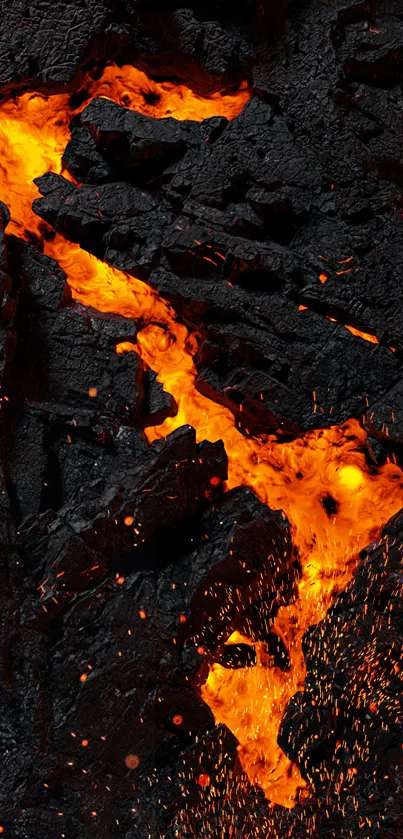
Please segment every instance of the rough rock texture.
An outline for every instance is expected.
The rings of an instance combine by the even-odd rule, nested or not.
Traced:
[[[19,296],[19,302],[15,320],[16,349],[4,383],[9,401],[4,419],[7,442],[6,455],[11,492],[18,519],[49,506],[56,510],[63,496],[66,482],[72,482],[71,457],[65,451],[66,444],[85,446],[91,450],[91,459],[103,458],[109,450],[112,455],[128,433],[134,453],[145,448],[142,432],[134,427],[156,424],[177,411],[172,399],[163,397],[153,374],[146,369],[134,351],[118,355],[114,347],[122,341],[135,341],[137,329],[134,321],[118,316],[107,316],[73,302],[62,271],[48,257],[40,255],[33,246],[15,238],[9,240],[8,253]]]
[[[100,35],[105,26],[112,3],[107,1],[99,3],[92,0],[70,0],[67,4],[36,0],[32,3],[27,0],[15,0],[4,7],[1,21],[0,52],[0,83],[2,87],[14,85],[33,78],[47,84],[59,85],[71,81],[81,60],[86,56],[94,36]]]
[[[239,3],[233,19],[228,20],[226,3],[207,4],[198,0],[188,3],[168,4],[168,8],[153,0],[100,0],[70,0],[66,3],[44,1],[12,0],[3,10],[0,32],[0,85],[6,92],[12,87],[23,85],[34,79],[38,85],[58,87],[71,83],[83,62],[93,63],[101,59],[125,55],[136,57],[139,64],[164,76],[172,74],[186,81],[190,79],[202,92],[211,91],[238,80],[250,65],[250,56],[253,45],[249,29],[245,27],[256,17],[256,5],[245,0]],[[282,0],[274,4],[281,9]],[[161,71],[162,55],[165,71]]]
[[[3,821],[14,835],[35,835],[60,828],[69,839],[96,831],[105,838],[121,818],[132,826],[152,824],[155,837],[177,814],[178,785],[187,782],[187,801],[203,767],[224,772],[211,713],[194,690],[193,679],[202,662],[198,642],[215,645],[233,615],[223,614],[222,606],[228,596],[224,557],[233,545],[231,585],[242,586],[251,593],[241,600],[245,607],[254,602],[253,585],[263,575],[269,591],[268,610],[281,603],[280,577],[292,579],[292,567],[283,560],[292,550],[283,517],[273,515],[245,488],[222,497],[221,483],[226,476],[226,457],[221,443],[196,445],[194,430],[184,427],[135,458],[127,445],[115,455],[115,470],[101,463],[98,478],[84,482],[57,513],[50,510],[27,518],[19,530],[11,596],[20,600],[3,651],[9,662],[3,669],[2,725],[6,754],[1,785],[11,802],[3,810]],[[149,785],[163,787],[174,763],[182,767],[165,799],[159,827],[158,809],[144,792]],[[196,760],[197,742],[207,734],[217,754],[208,749],[201,763]],[[235,758],[235,740],[225,731],[222,736],[229,742],[228,767]],[[241,561],[247,541],[252,579]],[[20,658],[23,650],[30,652],[23,671]],[[243,620],[238,602],[235,622]],[[269,553],[274,561],[263,568]],[[212,623],[206,636],[206,620]],[[18,743],[24,739],[23,755]],[[225,598],[216,597],[221,588]],[[217,603],[211,610],[211,596]],[[17,798],[11,794],[18,785]]]
[[[4,231],[10,219],[10,216],[7,208],[4,204],[0,203],[0,388],[2,385],[3,381],[9,370],[15,346],[14,320],[16,308],[16,300],[15,289],[10,278],[7,273],[7,250],[6,239]],[[3,393],[1,397],[3,400]]]
[[[403,517],[401,511],[385,527],[380,539],[365,550],[353,581],[337,599],[322,622],[308,631],[304,639],[304,649],[308,672],[304,692],[295,695],[290,703],[282,725],[279,742],[289,755],[303,766],[307,776],[313,782],[324,783],[332,812],[331,823],[336,830],[340,815],[348,819],[353,835],[359,835],[360,824],[379,830],[382,836],[400,835],[403,824],[403,812],[401,804],[401,765],[397,772],[390,767],[402,761],[403,727],[402,656]]]

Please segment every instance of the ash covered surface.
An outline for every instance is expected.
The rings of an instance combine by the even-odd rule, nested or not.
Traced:
[[[128,318],[100,314],[73,301],[62,271],[32,244],[0,232],[0,371],[2,390],[0,469],[1,640],[0,671],[0,823],[9,839],[89,836],[150,839],[196,836],[268,837],[394,839],[402,834],[401,559],[403,532],[399,515],[388,525],[381,539],[364,552],[354,581],[336,600],[327,617],[305,635],[306,686],[289,704],[280,733],[280,746],[298,764],[313,791],[292,810],[269,806],[260,790],[251,786],[238,763],[235,739],[198,696],[200,666],[233,629],[252,632],[251,614],[272,622],[279,607],[294,597],[298,566],[285,516],[267,509],[246,486],[223,493],[228,464],[222,443],[196,442],[194,430],[186,426],[149,447],[143,429],[174,415],[178,407],[135,352],[116,355],[116,343],[134,342],[142,325]],[[77,91],[85,70],[96,74],[107,59],[135,63],[155,77],[183,80],[204,96],[247,78],[254,96],[233,121],[218,116],[202,121],[157,120],[95,98],[74,122],[63,162],[82,187],[49,172],[40,178],[35,211],[62,235],[115,266],[145,280],[171,301],[181,319],[202,335],[196,361],[198,391],[230,408],[243,433],[293,438],[304,431],[359,417],[368,429],[376,452],[401,454],[403,386],[402,289],[402,129],[403,16],[398,0],[277,2],[178,2],[29,3],[13,0],[1,18],[0,81],[3,96],[25,89]],[[239,647],[226,654],[231,665],[246,664]],[[377,338],[374,344],[348,332],[346,325]],[[7,207],[0,206],[2,232],[8,221]]]

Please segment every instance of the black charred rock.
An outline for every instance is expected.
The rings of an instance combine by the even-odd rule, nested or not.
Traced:
[[[273,661],[273,666],[274,666],[286,671],[290,669],[290,661],[289,654],[283,640],[274,632],[269,632],[263,639],[266,645],[267,652],[269,656]]]
[[[0,266],[1,270],[5,270],[7,266],[6,241],[4,232],[6,227],[10,220],[10,215],[7,206],[1,202],[0,207],[0,231],[1,229],[0,238]]]
[[[54,576],[63,569],[51,570],[55,554],[59,556],[59,545],[67,540],[82,544],[84,560],[89,551],[103,556],[102,565],[127,554],[129,566],[134,563],[136,554],[141,554],[141,546],[150,541],[159,528],[173,528],[179,521],[195,515],[205,501],[205,493],[213,488],[209,480],[214,477],[219,483],[225,480],[227,464],[222,444],[196,443],[194,430],[188,426],[171,433],[165,440],[156,442],[139,457],[134,458],[135,450],[124,461],[124,450],[99,471],[99,476],[92,481],[83,483],[65,506],[49,520],[46,512],[33,529],[29,519],[28,528],[21,530],[21,538],[27,560],[32,568],[40,561],[40,574]],[[39,534],[31,544],[33,533]],[[49,568],[47,564],[47,551],[49,555]],[[170,560],[167,555],[165,564]],[[49,542],[49,548],[44,547]]]
[[[185,153],[188,143],[197,143],[200,135],[199,123],[188,121],[180,122],[171,118],[160,120],[126,109],[111,101],[104,99],[94,99],[83,111],[80,118],[82,126],[86,127],[102,148],[107,159],[116,164],[119,160],[119,166],[134,174],[139,168],[152,164],[154,172],[180,157]]]
[[[252,47],[248,27],[255,9],[251,3],[241,1],[233,11],[229,22],[224,4],[216,4],[208,10],[204,3],[196,2],[184,8],[173,8],[160,7],[154,3],[140,3],[137,7],[136,46],[142,56],[141,63],[147,69],[161,76],[161,57],[166,67],[174,69],[184,81],[191,80],[193,86],[203,95],[207,95],[216,89],[231,82],[235,83],[245,74],[245,66]],[[179,54],[181,58],[178,66]]]
[[[17,304],[18,292],[16,285],[12,283],[12,281],[7,272],[7,266],[8,262],[5,229],[10,220],[10,216],[7,208],[4,204],[0,203],[0,396],[3,401],[4,395],[1,391],[3,387],[3,380],[9,371],[15,347],[15,337],[14,322]]]
[[[276,189],[279,184],[308,189],[313,186],[318,174],[317,163],[306,146],[296,140],[284,119],[275,115],[271,106],[257,98],[253,98],[236,118],[230,122],[226,131],[216,143],[204,167],[199,173],[191,193],[192,198],[204,204],[221,207],[238,192],[244,194],[253,185],[270,190]]]
[[[401,556],[403,531],[402,516],[399,512],[385,527],[380,538],[361,553],[361,561],[354,578],[345,591],[339,595],[323,621],[309,630],[304,637],[304,649],[307,672],[304,692],[296,694],[289,706],[280,731],[279,742],[286,752],[302,765],[311,782],[329,791],[344,771],[349,775],[349,786],[339,788],[340,799],[339,808],[353,795],[361,801],[365,801],[365,792],[388,776],[391,797],[388,818],[391,824],[400,824],[401,812],[392,802],[395,793],[394,766],[399,762],[403,740],[401,686],[402,612],[400,593],[403,572]],[[381,824],[384,818],[382,796],[378,796],[372,808],[373,824]],[[356,818],[362,818],[365,807]]]
[[[28,5],[22,0],[18,1],[5,9],[1,19],[0,51],[0,83],[2,88],[16,86],[23,80],[31,79],[48,86],[59,86],[71,82],[78,68],[79,63],[87,52],[94,38],[104,32],[109,10],[108,4],[101,2],[90,2],[84,6],[78,0],[74,0],[69,6],[69,16],[64,15],[65,8],[63,3],[37,2]],[[45,19],[48,25],[44,27],[42,23]]]
[[[175,400],[173,396],[165,391],[162,386],[157,380],[157,374],[149,369],[144,375],[145,397],[145,404],[143,407],[143,422],[146,427],[158,425],[164,422],[167,417],[172,417],[176,415],[178,408]]]
[[[163,250],[171,270],[180,275],[199,277],[215,276],[234,285],[252,289],[265,289],[268,293],[284,286],[287,279],[291,281],[297,271],[298,265],[292,254],[278,245],[267,246],[262,243],[241,237],[229,236],[223,229],[211,227],[211,221],[208,230],[203,224],[193,223],[185,216],[176,220],[174,225],[168,230],[164,238]]]
[[[158,208],[156,200],[150,193],[124,182],[103,184],[95,187],[85,186],[78,188],[61,176],[50,172],[35,181],[44,197],[33,202],[34,210],[59,233],[70,240],[76,242],[99,257],[126,271],[131,271],[146,278],[158,261],[166,228],[172,224],[174,216],[167,208]]]
[[[13,239],[13,271],[20,271],[27,281],[23,287],[18,320],[18,345],[15,365],[20,393],[31,403],[51,404],[56,411],[56,405],[61,405],[60,413],[70,419],[89,423],[103,416],[118,423],[129,422],[140,413],[142,368],[135,353],[116,354],[115,347],[120,341],[135,340],[137,328],[133,321],[114,315],[106,315],[72,302],[63,274],[52,260],[38,254],[32,246],[27,246]]]
[[[71,127],[71,138],[68,143],[63,155],[63,166],[80,182],[99,185],[106,181],[116,181],[117,176],[112,165],[106,159],[102,154],[93,138],[87,129],[79,125]]]
[[[104,237],[104,258],[115,267],[135,274],[140,279],[148,280],[151,272],[158,264],[161,256],[163,241],[167,228],[172,224],[174,217],[173,213],[163,205],[158,208],[113,225]]]
[[[281,604],[293,598],[295,579],[295,569],[293,563],[293,554],[288,523],[283,513],[269,511],[251,491],[244,487],[226,493],[215,515],[208,514],[205,520],[205,530],[201,545],[187,559],[190,598],[186,614],[187,620],[180,636],[197,646],[202,645],[213,652],[217,640],[225,641],[230,634],[228,627],[235,628],[248,635],[250,629],[249,612],[258,602],[264,612],[264,619],[270,624]]]
[[[128,439],[117,458],[118,475],[104,462],[98,481],[87,481],[58,514],[49,512],[26,520],[19,532],[18,543],[24,565],[33,581],[31,592],[25,583],[20,629],[13,636],[14,651],[23,650],[29,642],[35,675],[25,671],[23,712],[26,757],[37,766],[40,784],[26,791],[30,801],[24,818],[32,825],[37,808],[42,822],[52,824],[52,791],[74,830],[89,831],[87,796],[102,816],[104,785],[119,791],[119,801],[131,795],[141,824],[153,824],[153,809],[145,806],[144,784],[148,784],[152,803],[156,795],[164,794],[166,825],[177,819],[177,798],[186,782],[185,807],[201,795],[211,781],[223,795],[236,758],[236,739],[223,727],[215,728],[211,712],[199,698],[190,678],[200,665],[200,654],[190,668],[191,638],[182,636],[192,630],[182,618],[193,614],[192,603],[198,592],[202,599],[207,585],[245,580],[245,603],[250,602],[263,587],[269,601],[277,586],[277,563],[286,574],[290,540],[285,519],[268,511],[247,489],[236,490],[221,500],[219,485],[226,478],[226,461],[221,444],[196,444],[194,430],[183,428],[154,444],[133,462],[122,465]],[[7,744],[16,766],[15,715],[6,702],[2,718],[4,727],[9,726]],[[240,571],[231,581],[235,566],[227,568],[223,557],[232,543]],[[250,571],[256,568],[254,576],[241,572],[241,557],[248,557]],[[35,757],[38,743],[46,746],[46,760]],[[262,571],[261,560],[269,551],[273,557]],[[6,817],[13,823],[17,812],[11,806]],[[218,609],[214,618],[217,632],[222,620]],[[93,516],[91,537],[84,518]],[[115,508],[119,492],[121,513]],[[119,803],[113,812],[120,818]],[[212,556],[217,566],[212,575]]]
[[[51,509],[56,511],[65,506],[83,488],[83,473],[85,476],[85,482],[90,484],[111,471],[130,466],[146,450],[146,442],[141,431],[122,425],[114,436],[106,432],[100,427],[85,433],[70,424],[63,424],[51,417],[44,415],[47,425],[51,424],[51,429],[47,434],[45,440],[46,463],[44,470],[44,485],[42,489],[40,505],[41,510]]]
[[[36,180],[41,193],[45,197],[34,202],[34,209],[62,235],[72,241],[77,241],[89,250],[100,253],[103,238],[112,227],[135,217],[151,211],[156,205],[156,200],[148,193],[126,183],[110,183],[95,187],[85,186],[79,188],[61,176],[49,172]]]
[[[241,425],[252,432],[274,432],[293,436],[299,430],[346,421],[349,417],[367,415],[367,404],[376,401],[368,398],[368,394],[387,394],[392,383],[401,370],[401,362],[387,348],[371,345],[352,335],[342,326],[334,324],[312,312],[301,312],[290,303],[285,305],[278,295],[272,295],[266,317],[270,325],[263,327],[263,310],[260,330],[243,325],[235,329],[219,323],[210,326],[210,341],[201,347],[198,363],[199,373],[197,384],[199,391],[229,407]],[[317,354],[313,349],[320,344],[321,349]],[[356,366],[354,360],[360,358],[360,364]]]
[[[5,458],[17,519],[49,508],[57,510],[69,496],[67,490],[83,484],[76,471],[88,467],[95,478],[106,464],[115,465],[126,433],[132,432],[129,451],[134,446],[134,455],[145,448],[140,428],[160,423],[177,412],[173,399],[163,392],[153,373],[145,369],[136,352],[116,353],[116,347],[121,341],[136,341],[137,325],[133,320],[111,314],[105,314],[73,302],[63,273],[50,258],[37,254],[36,248],[11,238],[8,242],[15,281],[19,283],[18,295],[19,305],[16,318],[16,351],[6,370],[7,374],[3,386],[8,397],[4,419],[8,443]]]
[[[254,647],[247,644],[240,643],[238,644],[231,644],[225,645],[219,653],[216,650],[214,657],[215,661],[222,665],[224,667],[231,669],[235,669],[254,666],[256,662],[256,653]]]

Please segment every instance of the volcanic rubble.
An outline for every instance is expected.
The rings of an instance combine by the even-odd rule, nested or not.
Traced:
[[[312,795],[290,811],[268,806],[260,789],[252,787],[237,762],[236,740],[225,726],[218,726],[196,690],[202,662],[235,629],[258,633],[257,616],[271,623],[280,605],[293,599],[299,567],[285,515],[266,508],[246,486],[223,492],[228,460],[222,443],[196,442],[195,430],[187,425],[148,446],[143,429],[176,414],[177,406],[135,351],[116,355],[118,342],[135,342],[141,324],[120,316],[100,313],[73,301],[62,270],[34,244],[0,233],[1,514],[0,821],[9,839],[92,836],[131,839],[232,836],[355,837],[386,839],[403,835],[402,786],[401,604],[403,527],[399,513],[362,555],[354,580],[336,599],[326,618],[304,636],[307,682],[288,706],[278,740],[312,786]],[[201,335],[196,362],[198,391],[230,408],[242,433],[291,439],[305,431],[359,418],[367,429],[377,458],[393,453],[402,463],[403,424],[402,239],[402,130],[403,17],[398,0],[307,0],[303,3],[205,2],[72,2],[68,4],[13,0],[1,14],[0,83],[4,97],[23,89],[78,91],[85,71],[97,73],[106,60],[130,61],[156,77],[182,80],[204,95],[247,79],[254,94],[237,118],[195,121],[155,120],[102,98],[94,99],[73,122],[63,164],[82,185],[50,172],[39,178],[35,212],[59,233],[113,265],[147,282],[173,304],[179,318]],[[241,646],[228,657],[231,665],[248,664]],[[201,778],[214,778],[215,795],[207,799]],[[378,339],[374,344],[348,331],[346,325]],[[0,209],[2,232],[10,218],[4,205]]]

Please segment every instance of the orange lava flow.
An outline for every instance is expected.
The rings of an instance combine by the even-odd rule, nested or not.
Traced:
[[[99,261],[61,237],[42,242],[46,253],[57,260],[65,272],[75,299],[104,311],[144,320],[145,326],[138,335],[137,350],[178,404],[178,415],[147,431],[149,442],[186,423],[196,427],[198,440],[223,440],[229,460],[228,486],[249,485],[272,509],[283,509],[290,521],[303,570],[295,603],[281,609],[273,627],[286,643],[292,666],[289,672],[266,666],[262,652],[255,667],[232,671],[213,664],[201,693],[218,721],[226,723],[238,738],[240,760],[252,783],[258,784],[271,802],[291,808],[305,784],[296,765],[292,764],[276,743],[278,731],[288,700],[303,685],[305,670],[301,638],[308,627],[323,618],[334,597],[350,580],[359,551],[377,536],[382,525],[403,505],[403,472],[392,463],[369,469],[363,451],[366,435],[359,423],[353,420],[340,427],[312,431],[290,443],[280,443],[273,437],[266,442],[243,436],[235,427],[233,415],[226,409],[202,396],[195,388],[194,355],[198,341],[176,318],[172,307],[144,283]],[[10,207],[12,219],[8,230],[23,237],[33,233],[40,237],[46,225],[32,213],[31,203],[39,194],[32,180],[46,171],[62,172],[61,156],[69,136],[68,124],[72,114],[67,94],[48,96],[27,93],[1,104],[0,198]],[[150,82],[139,70],[108,67],[99,82],[86,82],[89,97],[102,94],[149,115],[200,118],[214,114],[235,116],[250,94],[244,89],[228,97],[217,94],[209,100],[199,99],[188,88]],[[330,494],[335,501],[335,515],[328,514],[322,501]],[[144,90],[161,94],[153,107]],[[119,351],[132,351],[133,346],[121,344]]]

